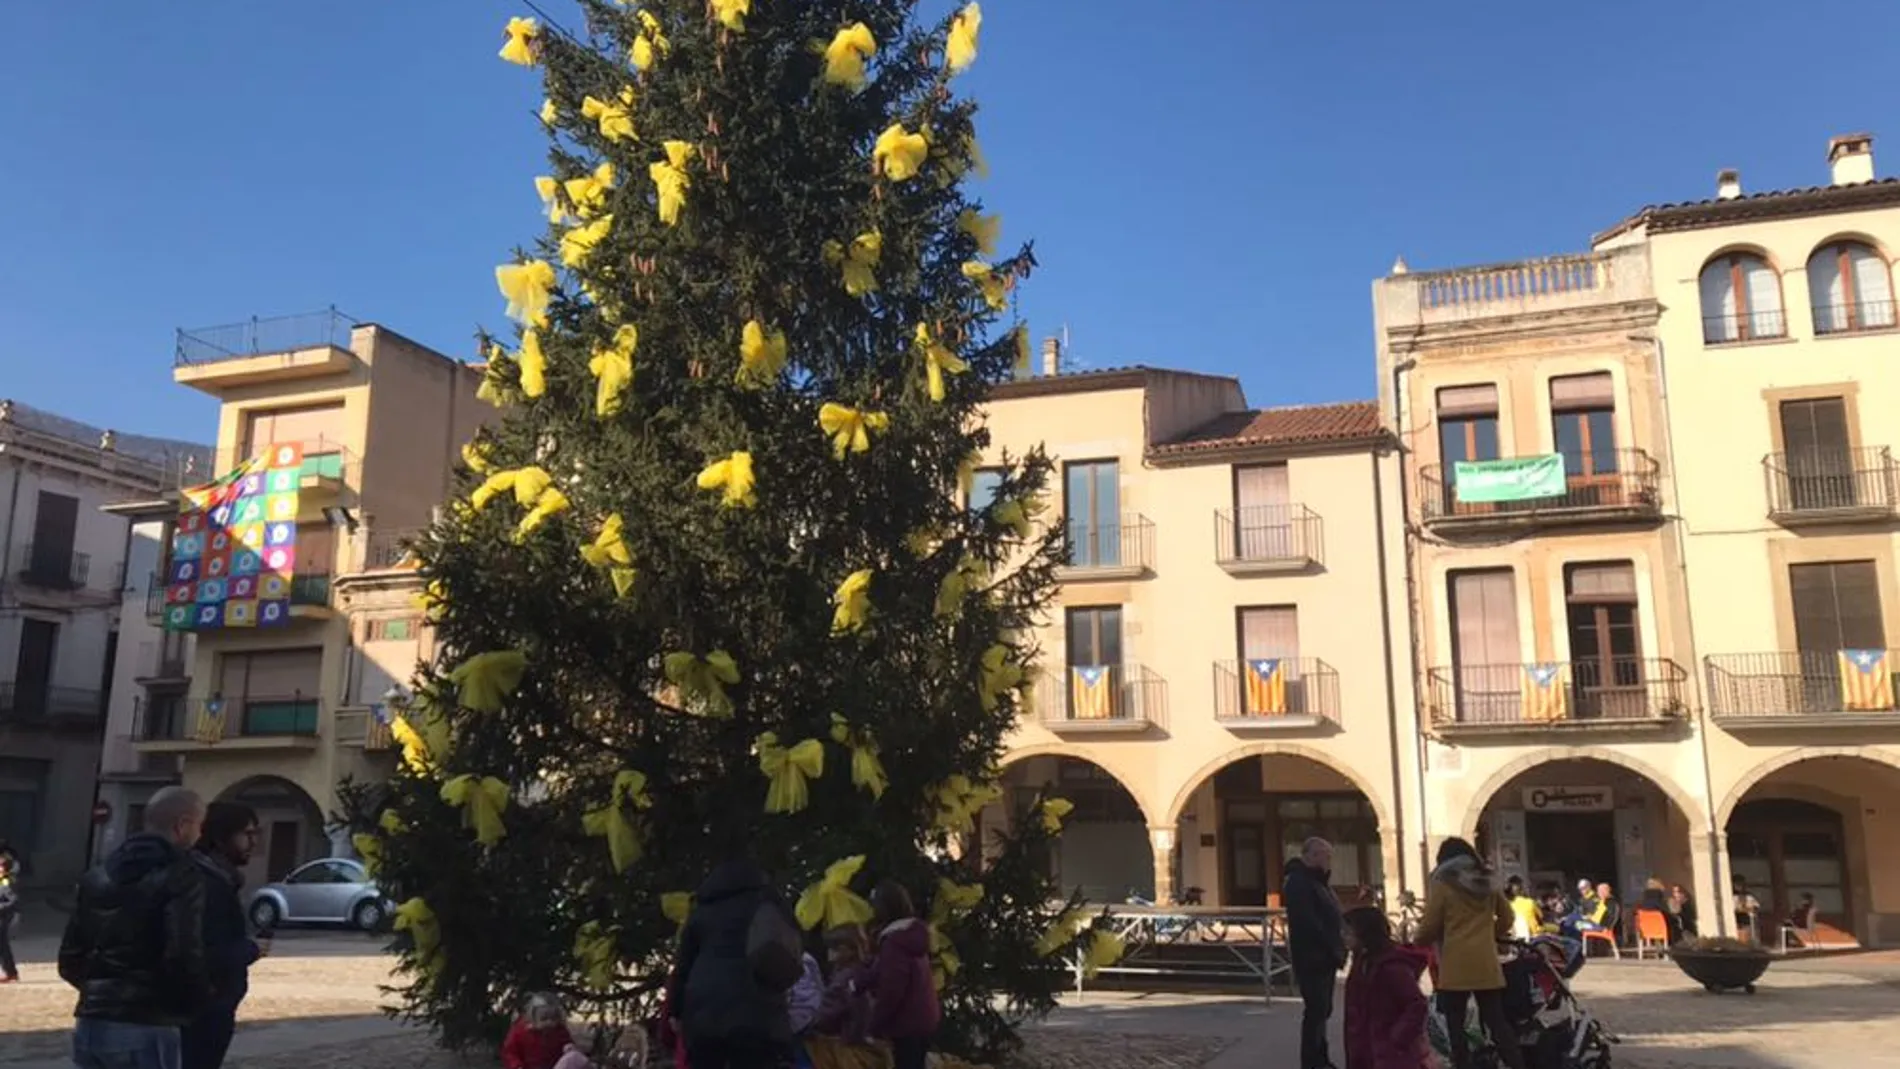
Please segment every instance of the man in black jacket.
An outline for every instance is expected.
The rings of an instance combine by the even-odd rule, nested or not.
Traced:
[[[252,938],[240,895],[243,881],[242,869],[249,863],[259,838],[259,823],[254,808],[237,803],[218,801],[208,805],[201,838],[191,853],[205,891],[204,948],[213,995],[205,1010],[181,1030],[183,1069],[220,1069],[234,1034],[237,1009],[248,992],[248,969],[267,951],[267,944]]]
[[[206,809],[197,794],[173,786],[155,793],[144,813],[144,831],[130,837],[101,864],[84,876],[58,955],[59,975],[79,991],[72,1057],[80,1069],[180,1069],[180,1027],[201,1012],[211,996],[203,943],[204,881],[185,850],[199,837]]]
[[[796,923],[759,865],[743,858],[726,861],[712,871],[697,892],[695,904],[682,936],[670,993],[672,1016],[679,1021],[687,1042],[687,1062],[695,1069],[774,1069],[789,1056],[792,1037],[785,988],[773,989],[757,975],[753,950],[754,925],[762,910],[780,911],[784,925],[796,934]]]
[[[1282,896],[1286,914],[1290,962],[1303,1002],[1299,1069],[1332,1069],[1326,1032],[1333,1009],[1337,973],[1346,963],[1340,905],[1329,884],[1333,846],[1317,836],[1306,841],[1300,857],[1288,862]]]

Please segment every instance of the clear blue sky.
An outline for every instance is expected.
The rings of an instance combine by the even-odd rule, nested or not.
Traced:
[[[1595,231],[1645,203],[1708,197],[1718,168],[1739,166],[1748,190],[1824,183],[1827,136],[1869,128],[1883,174],[1900,170],[1900,99],[1893,91],[1900,3],[1838,0],[1605,0],[1581,4],[1136,0],[987,0],[982,55],[964,86],[982,99],[981,136],[994,171],[983,195],[1007,220],[1006,238],[1034,236],[1042,266],[1022,302],[1038,334],[1068,324],[1075,354],[1095,367],[1139,362],[1238,374],[1255,406],[1372,395],[1369,284],[1402,252],[1415,269],[1578,250]],[[30,3],[10,12],[0,106],[0,395],[129,431],[206,439],[214,433],[212,402],[169,381],[173,329],[336,306],[464,358],[476,324],[503,325],[491,268],[538,227],[531,177],[543,168],[536,75],[496,60],[507,0],[193,0],[189,3]]]

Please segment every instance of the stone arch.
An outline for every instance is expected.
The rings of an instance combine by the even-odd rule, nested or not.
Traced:
[[[1010,750],[998,761],[997,770],[999,774],[1010,766],[1030,758],[1047,756],[1068,758],[1086,762],[1108,773],[1115,781],[1134,801],[1148,827],[1156,826],[1153,819],[1154,808],[1144,792],[1135,788],[1126,772],[1101,756],[1073,745],[1055,743],[1024,746]]]
[[[1177,791],[1167,811],[1164,827],[1172,827],[1179,823],[1183,811],[1201,784],[1223,768],[1243,759],[1262,756],[1291,756],[1308,760],[1338,774],[1365,796],[1374,811],[1381,833],[1392,832],[1393,826],[1388,803],[1362,775],[1332,755],[1313,747],[1296,743],[1273,741],[1260,741],[1245,744],[1231,749],[1197,769]]]
[[[1900,755],[1869,748],[1845,746],[1813,746],[1800,748],[1760,762],[1743,775],[1725,795],[1718,809],[1719,819],[1716,826],[1725,829],[1736,808],[1750,791],[1778,772],[1806,761],[1829,758],[1852,758],[1900,771]]]
[[[1460,835],[1468,841],[1475,841],[1484,811],[1496,794],[1515,778],[1539,766],[1564,761],[1588,760],[1618,766],[1645,779],[1670,799],[1687,820],[1690,830],[1706,827],[1706,809],[1671,778],[1663,775],[1646,763],[1615,751],[1590,747],[1569,746],[1540,748],[1509,762],[1488,778],[1472,798],[1461,826]]]

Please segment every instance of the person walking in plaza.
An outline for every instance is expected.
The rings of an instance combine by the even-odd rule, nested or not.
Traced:
[[[131,836],[80,881],[74,912],[66,928],[57,956],[59,976],[79,991],[72,1057],[79,1069],[181,1069],[181,1027],[196,1018],[210,1002],[211,986],[204,951],[204,882],[187,849],[199,839],[206,809],[197,794],[177,786],[159,790],[145,808],[142,832]]]
[[[917,916],[910,894],[901,884],[886,879],[873,889],[871,900],[877,950],[871,969],[872,1002],[868,1030],[871,1037],[891,1042],[894,1069],[925,1069],[930,1041],[941,1023],[941,1009],[931,971],[929,926]]]
[[[1423,1069],[1431,1062],[1427,1034],[1427,1002],[1419,982],[1428,962],[1425,952],[1395,945],[1388,919],[1376,908],[1362,907],[1348,911],[1343,918],[1346,943],[1351,955],[1345,987],[1344,1022],[1345,1069]]]
[[[796,922],[758,863],[737,856],[714,869],[699,888],[680,943],[673,988],[668,992],[669,1014],[680,1022],[691,1069],[777,1069],[790,1054],[792,1037],[786,994],[801,974],[801,950]]]
[[[1300,1039],[1300,1069],[1333,1069],[1326,1034],[1332,1014],[1337,974],[1346,964],[1340,905],[1329,884],[1333,845],[1317,837],[1306,840],[1300,856],[1287,863],[1282,892],[1291,965],[1303,1003]]]
[[[207,807],[202,836],[191,854],[205,888],[204,937],[206,964],[214,994],[204,1011],[181,1030],[182,1069],[220,1069],[235,1031],[237,1009],[248,992],[248,969],[266,952],[267,946],[251,937],[240,894],[243,881],[242,870],[249,862],[258,840],[259,824],[255,811],[247,805],[217,801]]]
[[[0,985],[17,982],[19,974],[12,946],[12,929],[19,916],[19,900],[17,886],[17,857],[9,843],[0,840]]]
[[[1417,936],[1418,943],[1437,946],[1435,986],[1439,1009],[1445,1020],[1454,1069],[1469,1069],[1473,1064],[1465,1024],[1470,1004],[1475,1000],[1483,1027],[1496,1049],[1499,1062],[1513,1069],[1525,1069],[1522,1052],[1506,1015],[1503,997],[1505,982],[1498,951],[1500,941],[1509,940],[1516,917],[1470,842],[1452,837],[1441,844],[1428,886],[1426,907]]]

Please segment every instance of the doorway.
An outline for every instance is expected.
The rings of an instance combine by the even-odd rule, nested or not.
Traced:
[[[1854,933],[1852,891],[1847,876],[1844,824],[1838,812],[1821,805],[1793,799],[1770,798],[1744,802],[1738,806],[1728,825],[1730,863],[1734,878],[1745,881],[1777,921],[1790,915],[1806,894],[1814,897],[1816,917],[1831,926]]]
[[[1263,906],[1268,904],[1266,830],[1266,805],[1264,801],[1226,802],[1225,853],[1226,886],[1222,895],[1223,903],[1238,906]]]
[[[274,821],[269,824],[267,851],[267,879],[271,881],[280,880],[296,867],[300,858],[299,847],[300,825],[295,821]]]
[[[24,717],[37,717],[46,714],[53,671],[59,625],[45,620],[22,618],[14,679],[15,712]]]
[[[1593,884],[1608,883],[1615,888],[1623,887],[1618,861],[1615,817],[1613,812],[1581,813],[1550,813],[1528,812],[1524,815],[1527,856],[1527,882],[1533,887],[1552,882],[1568,893],[1580,879],[1589,879]]]

